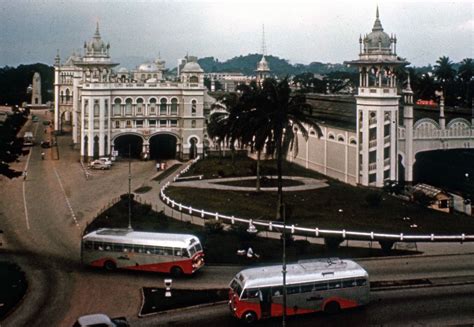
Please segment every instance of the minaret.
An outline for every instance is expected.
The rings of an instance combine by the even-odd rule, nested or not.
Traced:
[[[262,27],[262,57],[260,61],[257,65],[256,73],[257,77],[257,83],[260,84],[267,78],[269,77],[270,69],[269,65],[265,58],[266,52],[265,38],[264,25]]]
[[[413,167],[414,163],[413,150],[413,124],[414,120],[413,113],[413,94],[410,83],[410,76],[408,75],[407,87],[403,90],[404,102],[404,109],[403,113],[404,115],[405,137],[405,182],[409,185],[411,185],[413,181]]]
[[[440,93],[440,110],[439,123],[441,130],[445,130],[446,127],[445,112],[444,90],[441,90]]]
[[[31,104],[36,105],[40,105],[42,104],[41,87],[41,78],[39,73],[35,72],[32,79],[32,93]]]
[[[395,74],[396,67],[408,64],[405,60],[399,58],[395,53],[395,36],[390,36],[384,32],[379,16],[379,11],[377,6],[375,21],[371,33],[359,39],[360,47],[359,59],[345,63],[359,67],[360,79],[358,93],[355,97],[357,105],[357,123],[358,145],[357,167],[358,171],[357,182],[362,185],[369,186],[383,187],[385,181],[398,179],[397,172],[397,141],[399,97],[397,93],[397,78]]]

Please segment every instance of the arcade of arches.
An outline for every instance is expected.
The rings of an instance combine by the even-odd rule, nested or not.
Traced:
[[[141,136],[130,134],[125,134],[115,138],[113,144],[114,150],[117,151],[119,156],[124,157],[129,157],[129,151],[132,158],[144,158],[144,154],[148,152],[147,158],[155,160],[172,159],[177,157],[177,149],[178,141],[176,136],[168,134],[159,134],[151,136],[147,143]]]

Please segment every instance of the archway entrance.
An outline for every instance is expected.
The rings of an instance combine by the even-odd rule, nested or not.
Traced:
[[[130,154],[132,158],[140,158],[142,151],[143,140],[140,136],[128,134],[126,135],[122,135],[115,138],[114,143],[114,150],[118,151],[118,155],[121,157],[128,158],[129,154],[129,148],[130,150]]]
[[[168,134],[159,134],[151,137],[149,141],[149,146],[150,158],[154,160],[172,159],[176,159],[176,151],[177,139],[175,136]]]
[[[474,196],[474,149],[453,149],[449,150],[440,150],[417,153],[414,168],[414,181],[418,183],[422,182],[449,190],[460,192],[461,194]]]
[[[190,139],[190,152],[189,157],[190,159],[194,159],[197,155],[197,139],[193,137],[193,138]]]

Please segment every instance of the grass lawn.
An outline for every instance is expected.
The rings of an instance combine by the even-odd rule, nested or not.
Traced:
[[[379,190],[365,187],[355,187],[342,183],[296,165],[286,162],[284,166],[284,175],[310,177],[328,180],[329,187],[308,191],[284,192],[284,201],[287,207],[287,223],[313,228],[342,229],[357,231],[414,234],[447,234],[474,233],[474,218],[459,214],[446,214],[425,208],[418,204],[401,200]],[[266,220],[274,220],[277,200],[276,192],[260,192],[212,190],[177,187],[170,186],[165,193],[179,203],[212,212],[217,212],[238,217]],[[229,158],[210,158],[198,161],[184,176],[202,175],[206,178],[248,176],[254,176],[257,162],[245,157],[237,157],[234,166]],[[276,175],[275,161],[263,161],[262,166],[262,175]],[[410,220],[402,219],[409,216]]]
[[[254,178],[252,179],[239,180],[223,182],[218,182],[217,184],[242,187],[255,187],[256,185],[256,179]],[[260,185],[262,187],[277,187],[277,179],[275,178],[261,178]],[[284,187],[295,186],[303,185],[304,183],[300,181],[288,179],[283,179],[282,184]]]
[[[18,302],[22,299],[27,289],[27,283],[24,272],[16,264],[9,262],[0,262],[0,320],[14,307],[16,306]]]
[[[132,201],[132,226],[134,230],[143,231],[178,233],[187,233],[196,235],[201,241],[205,254],[206,264],[233,264],[245,266],[281,262],[281,252],[282,244],[280,240],[259,237],[246,231],[247,226],[237,225],[229,231],[222,230],[222,225],[212,220],[204,227],[168,217],[162,213],[153,211],[149,205],[145,205]],[[311,244],[305,240],[290,241],[287,244],[287,252],[288,262],[318,257],[333,257],[348,258],[381,256],[388,255],[379,249],[343,247],[331,249],[321,245]],[[128,198],[124,194],[123,199],[102,213],[86,228],[86,233],[104,227],[115,228],[128,228]],[[250,246],[260,257],[248,259],[245,255],[237,255],[237,250],[247,250]],[[390,253],[392,255],[413,254],[413,251],[405,251],[395,250]]]

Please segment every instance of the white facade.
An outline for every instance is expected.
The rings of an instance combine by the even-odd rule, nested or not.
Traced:
[[[83,158],[112,155],[117,148],[117,140],[122,136],[136,135],[141,145],[141,156],[145,158],[153,157],[150,144],[158,137],[165,135],[170,136],[176,149],[176,157],[185,159],[202,153],[205,136],[204,101],[205,88],[203,82],[203,71],[196,62],[187,62],[181,71],[179,81],[174,82],[163,80],[164,62],[160,58],[154,62],[140,65],[137,69],[130,72],[123,69],[115,72],[114,67],[119,64],[112,62],[109,53],[110,46],[102,41],[98,27],[92,40],[84,44],[84,56],[73,56],[62,66],[59,57],[56,58],[55,69],[55,129],[59,130],[61,121],[67,121],[70,113],[72,117],[72,138],[74,143],[80,145],[80,153]],[[155,151],[161,151],[156,146]]]

